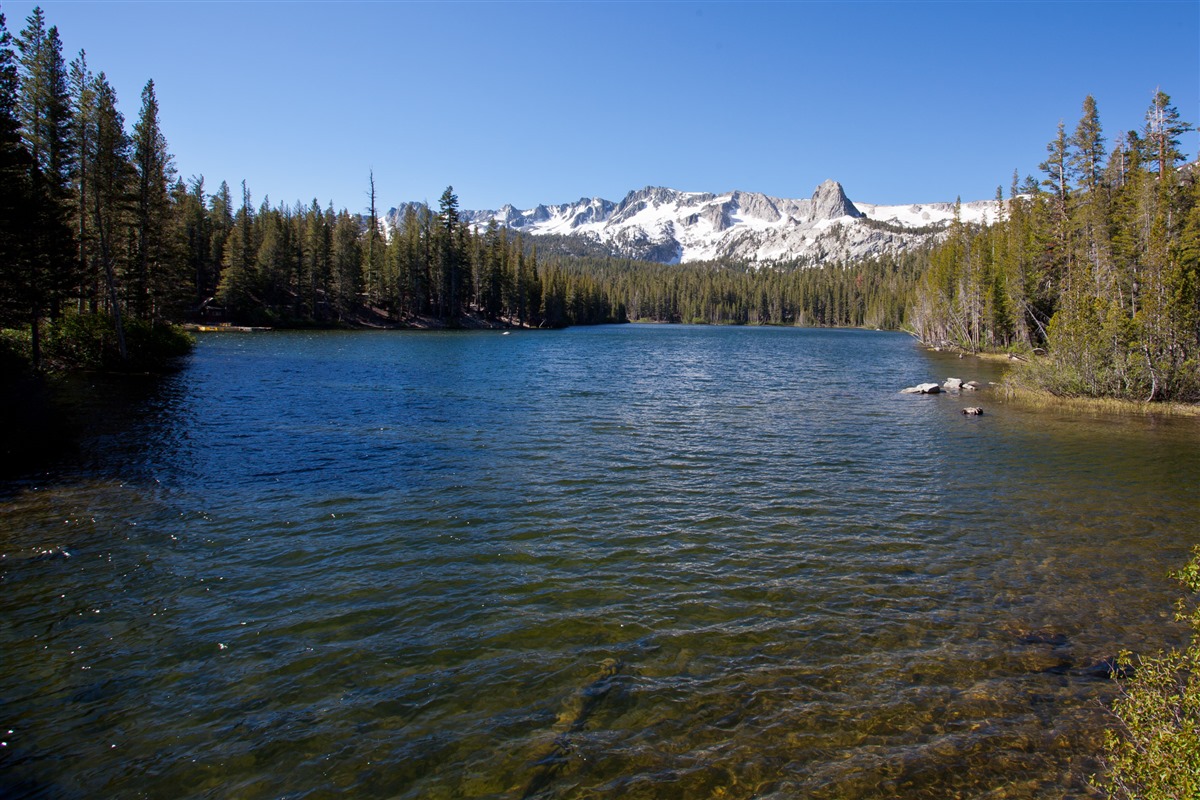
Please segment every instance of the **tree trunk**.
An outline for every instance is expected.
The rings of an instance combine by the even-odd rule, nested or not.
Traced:
[[[128,356],[124,334],[121,311],[109,243],[104,227],[101,214],[99,194],[94,192],[94,207],[100,252],[100,256],[104,267],[110,303],[114,319],[119,354],[123,362],[127,360]]]
[[[31,364],[34,371],[40,371],[41,367],[41,333],[40,329],[41,315],[40,309],[35,308],[32,312],[31,319]]]

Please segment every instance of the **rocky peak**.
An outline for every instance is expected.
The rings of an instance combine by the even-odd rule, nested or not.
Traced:
[[[847,197],[840,183],[831,179],[825,181],[817,187],[812,197],[814,219],[834,219],[845,216],[859,218],[864,216]]]
[[[572,207],[573,214],[570,225],[574,228],[584,224],[602,222],[608,219],[614,207],[611,202],[598,198],[581,198],[578,204]]]
[[[735,191],[731,195],[731,201],[743,215],[752,217],[769,222],[776,222],[782,219],[783,215],[772,199],[760,193]]]
[[[629,208],[643,208],[671,203],[678,199],[679,193],[669,188],[649,186],[629,192],[616,208],[618,214]]]

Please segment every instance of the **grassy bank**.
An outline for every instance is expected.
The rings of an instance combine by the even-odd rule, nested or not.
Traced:
[[[1163,402],[1148,402],[1111,398],[1076,397],[1057,395],[1047,391],[1006,381],[997,388],[1005,398],[1033,407],[1074,410],[1087,413],[1098,413],[1185,417],[1200,417],[1200,404]]]
[[[971,352],[948,348],[928,348],[932,351],[957,353],[961,357],[970,357],[988,361],[1009,363],[1013,368],[998,389],[1005,398],[1031,407],[1073,410],[1086,413],[1128,414],[1137,415],[1183,417],[1200,417],[1200,403],[1161,401],[1149,401],[1110,396],[1094,396],[1081,392],[1078,381],[1064,381],[1054,377],[1060,372],[1070,372],[1053,363],[1048,356],[1040,353],[990,352],[985,351]]]

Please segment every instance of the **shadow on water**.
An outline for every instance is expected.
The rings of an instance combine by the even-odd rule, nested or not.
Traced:
[[[138,374],[130,375],[91,373],[52,377],[20,375],[0,381],[0,419],[6,420],[5,434],[0,444],[0,496],[9,494],[24,481],[44,478],[48,474],[94,473],[128,468],[130,449],[143,447],[142,437],[160,425],[164,414],[176,401],[181,379],[178,372],[162,374]]]
[[[19,376],[5,381],[0,387],[0,419],[5,420],[5,432],[0,445],[0,482],[29,475],[77,450],[81,427],[78,420],[69,415],[67,409],[58,401],[53,390],[44,379],[32,376]],[[6,490],[5,484],[0,484],[0,493]]]

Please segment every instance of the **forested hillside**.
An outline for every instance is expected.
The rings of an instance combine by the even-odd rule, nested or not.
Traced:
[[[188,344],[168,322],[221,321],[283,325],[349,325],[459,324],[466,315],[524,325],[560,325],[621,320],[621,311],[584,275],[538,265],[536,255],[503,230],[472,231],[458,217],[457,198],[448,187],[437,212],[412,213],[391,236],[385,236],[375,208],[374,180],[370,179],[371,206],[362,214],[309,204],[255,206],[244,182],[238,199],[224,181],[211,193],[203,177],[180,178],[160,127],[154,82],[146,82],[137,119],[130,129],[104,72],[93,73],[82,51],[67,65],[58,31],[36,8],[15,38],[0,17],[0,321],[4,359],[21,352],[38,369],[46,356],[79,365],[145,366],[145,357],[182,352]]]
[[[866,327],[898,330],[902,325],[910,290],[927,259],[925,252],[907,252],[850,263],[746,265],[714,263],[664,264],[607,258],[578,258],[564,264],[567,272],[592,279],[605,295],[621,305],[631,320],[705,324],[751,324]]]
[[[1167,93],[1156,92],[1140,130],[1117,134],[1107,150],[1096,103],[1090,95],[1083,103],[1083,114],[1070,135],[1061,122],[1040,166],[1042,181],[1026,178],[1019,186],[1015,173],[1006,215],[1000,224],[984,227],[955,223],[945,241],[931,252],[909,313],[909,325],[927,343],[945,343],[968,350],[1045,348],[1049,355],[1026,372],[1037,385],[1059,394],[1154,400],[1200,400],[1200,182],[1195,162],[1182,167],[1181,136],[1193,128],[1181,119]]]

